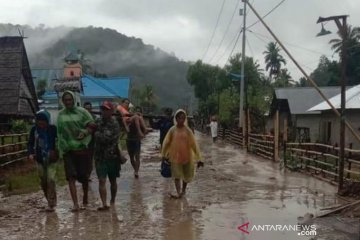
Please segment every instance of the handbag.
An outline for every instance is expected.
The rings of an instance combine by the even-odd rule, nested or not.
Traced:
[[[161,163],[161,167],[160,171],[161,175],[165,178],[170,178],[171,176],[171,164],[167,159],[163,159]]]

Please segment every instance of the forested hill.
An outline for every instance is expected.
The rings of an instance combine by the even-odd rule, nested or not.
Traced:
[[[46,28],[44,25],[33,28],[28,26],[23,26],[7,24],[0,24],[0,36],[13,35],[19,35],[18,29],[23,30],[26,38],[25,42],[29,58],[30,64],[32,68],[61,68],[63,65],[63,59],[66,53],[72,49],[78,49],[83,52],[88,64],[92,67],[92,71],[103,73],[110,77],[113,76],[129,76],[132,80],[132,86],[139,89],[143,85],[148,84],[152,85],[158,98],[158,105],[176,107],[189,104],[189,99],[192,98],[192,90],[186,80],[186,75],[188,67],[187,63],[164,51],[151,45],[145,45],[141,39],[132,37],[128,37],[112,29],[97,28],[93,27],[79,28],[62,27],[52,28]]]

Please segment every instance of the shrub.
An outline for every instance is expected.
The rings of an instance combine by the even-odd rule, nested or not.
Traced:
[[[28,125],[25,121],[20,119],[21,120],[12,120],[11,123],[11,131],[15,133],[23,133],[28,131]]]

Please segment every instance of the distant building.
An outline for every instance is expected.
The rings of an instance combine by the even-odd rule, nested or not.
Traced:
[[[310,108],[322,102],[323,100],[315,88],[307,87],[295,87],[293,88],[281,88],[275,89],[269,114],[269,119],[266,127],[268,131],[273,128],[274,124],[273,119],[275,112],[279,110],[280,121],[279,124],[281,136],[284,131],[284,120],[287,119],[288,125],[288,136],[290,141],[305,142],[318,142],[322,140],[319,133],[319,123],[321,119],[321,111],[308,111]],[[340,87],[321,87],[320,89],[327,98],[330,98],[340,93]]]
[[[0,113],[0,122],[2,126],[7,125],[12,118],[31,119],[39,109],[35,88],[33,81],[25,46],[23,42],[23,37],[0,37]]]
[[[316,124],[319,129],[319,140],[324,143],[331,144],[329,145],[339,144],[340,134],[340,119],[331,109],[327,102],[323,101],[307,110],[309,113],[320,112],[319,120]],[[358,135],[360,135],[360,84],[358,85],[347,89],[345,94],[346,96],[345,102],[346,107],[345,116],[346,120],[350,123]],[[353,148],[360,149],[360,143],[346,127],[345,136],[345,145],[347,148],[351,144]],[[341,106],[341,97],[340,93],[329,99],[329,100],[336,109],[340,110]]]
[[[80,63],[80,55],[73,51],[64,58],[65,64],[61,72],[57,69],[33,69],[35,75],[42,79],[46,79],[47,83],[47,89],[42,97],[43,101],[40,107],[48,110],[51,114],[53,123],[56,121],[58,110],[62,108],[61,98],[62,94],[65,90],[71,90],[76,93],[76,104],[81,107],[84,102],[90,102],[95,110],[100,106],[101,102],[108,100],[113,101],[120,98],[128,98],[130,89],[130,77],[124,77],[98,78],[89,75],[83,74],[82,67]]]

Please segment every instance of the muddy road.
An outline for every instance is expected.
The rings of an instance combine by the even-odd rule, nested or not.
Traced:
[[[204,240],[269,240],[325,239],[336,240],[359,239],[358,219],[344,219],[332,217],[315,221],[316,227],[316,236],[300,236],[298,231],[250,231],[252,225],[297,225],[298,217],[308,213],[315,213],[324,207],[341,203],[335,196],[336,188],[327,183],[302,174],[281,170],[278,164],[254,156],[221,142],[213,144],[210,137],[196,133],[206,166],[198,171],[195,180],[189,186],[186,197],[182,199],[170,199],[167,194],[174,190],[172,180],[162,178],[159,173],[159,152],[156,148],[158,141],[158,132],[152,132],[145,138],[142,147],[142,162],[139,179],[135,179],[129,161],[124,165],[118,183],[118,193],[115,206],[105,213],[96,210],[100,203],[96,176],[93,174],[90,187],[88,208],[78,213],[70,213],[72,203],[66,186],[58,188],[58,205],[54,213],[47,213],[42,210],[46,204],[41,192],[0,198],[0,239],[122,239],[131,240],[135,239]],[[245,223],[249,223],[249,234],[237,228]]]

